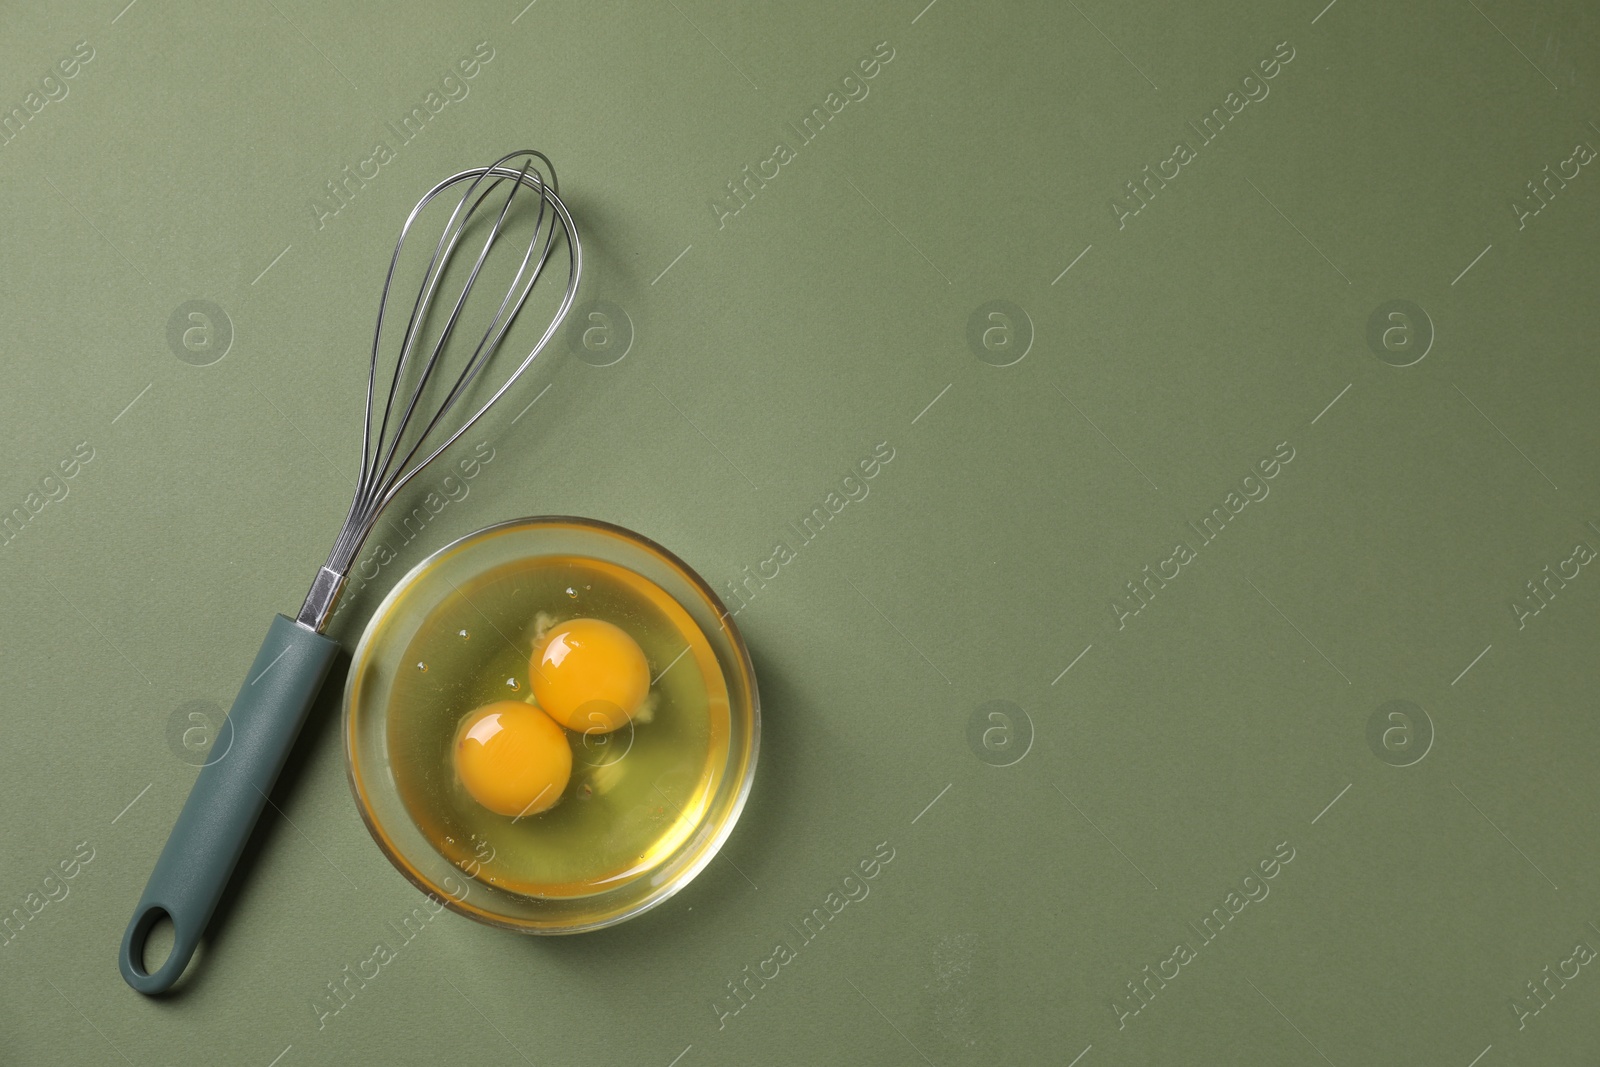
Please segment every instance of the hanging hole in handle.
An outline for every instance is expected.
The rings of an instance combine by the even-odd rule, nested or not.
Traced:
[[[119,959],[119,968],[125,980],[137,991],[150,995],[166,992],[175,985],[186,971],[197,946],[198,936],[184,932],[168,910],[158,904],[152,904],[139,911],[125,932]]]
[[[146,974],[156,974],[170,957],[176,938],[176,928],[169,914],[163,909],[153,909],[145,931],[139,964]]]

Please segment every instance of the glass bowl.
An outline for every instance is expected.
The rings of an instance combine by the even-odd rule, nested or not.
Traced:
[[[345,692],[343,726],[348,777],[359,812],[380,849],[408,880],[446,907],[481,922],[528,933],[574,933],[612,925],[641,913],[669,898],[708,864],[731,832],[751,787],[759,741],[759,697],[746,646],[723,605],[705,581],[674,555],[639,534],[597,520],[538,516],[510,521],[472,533],[430,555],[407,574],[379,605],[354,652]],[[686,687],[708,710],[703,730],[705,757],[693,774],[656,772],[647,744],[634,751],[634,739],[671,726],[639,725],[600,738],[574,734],[574,775],[569,794],[634,773],[626,794],[643,798],[622,812],[635,834],[662,828],[646,849],[596,862],[605,868],[574,877],[531,882],[507,875],[506,842],[526,846],[530,829],[490,825],[484,835],[444,833],[419,788],[408,739],[422,714],[448,720],[482,701],[485,654],[502,665],[531,651],[530,630],[517,631],[505,609],[510,603],[531,621],[537,612],[552,610],[550,590],[529,589],[519,575],[550,576],[559,565],[578,575],[611,577],[640,592],[652,617],[668,621],[684,639],[676,660],[669,645],[642,641],[653,677],[653,693]],[[567,859],[579,866],[615,844],[621,831],[577,840]],[[514,673],[492,699],[524,698]],[[448,772],[447,750],[437,746],[437,779]],[[556,805],[593,803],[592,790]],[[436,636],[460,627],[461,644]],[[433,703],[408,696],[427,685]],[[416,657],[421,648],[430,649],[429,664]],[[434,822],[431,838],[418,822]]]

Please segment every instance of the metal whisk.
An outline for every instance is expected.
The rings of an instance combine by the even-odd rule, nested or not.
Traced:
[[[382,509],[417,473],[476,422],[531,364],[559,327],[575,296],[581,272],[581,249],[573,220],[558,195],[553,165],[540,152],[524,151],[506,156],[491,167],[465,171],[441,182],[415,206],[402,229],[385,283],[373,341],[361,469],[352,505],[328,558],[312,586],[296,621],[321,631],[349,569]],[[498,239],[516,193],[527,184],[541,195],[535,232],[503,301],[433,414],[417,433],[409,433],[429,385],[441,385],[433,379],[478,275]],[[493,395],[432,450],[422,453],[427,442],[491,358],[540,277],[550,257],[558,223],[566,235],[570,269],[563,299],[544,335]],[[406,325],[394,373],[374,434],[375,402],[384,328],[395,272],[410,230],[430,200],[462,181],[471,181],[446,226]],[[413,358],[444,274],[468,223],[503,181],[513,183],[426,363],[414,369]],[[416,383],[407,398],[400,395],[413,369]],[[537,159],[549,172],[548,184],[533,165]],[[509,169],[508,162],[526,156],[520,171]]]
[[[423,196],[402,227],[384,284],[372,349],[360,468],[355,492],[343,525],[295,620],[277,615],[165,845],[123,939],[119,959],[121,974],[134,989],[149,994],[164,992],[178,980],[196,948],[339,647],[322,633],[356,557],[384,507],[425,467],[478,421],[529,367],[558,330],[576,296],[583,258],[575,223],[558,194],[553,164],[540,152],[525,149],[445,179]],[[391,291],[407,238],[430,201],[461,183],[468,183],[433,252],[398,345],[386,395],[379,395],[380,369],[388,366],[383,344]],[[537,344],[475,410],[466,399],[543,274],[556,246],[558,226],[567,250],[568,278],[561,299]],[[495,248],[506,243],[507,224],[524,189],[538,198],[532,235],[505,294],[481,334],[464,328],[468,300]],[[144,968],[144,946],[151,929],[165,916],[174,924],[174,944],[165,961],[152,972]],[[469,264],[455,262],[472,223],[480,227],[493,215],[480,249],[475,234],[463,247],[477,249]],[[447,318],[429,337],[440,291],[449,292]],[[453,265],[467,276],[446,280]],[[465,358],[450,355],[472,345]]]

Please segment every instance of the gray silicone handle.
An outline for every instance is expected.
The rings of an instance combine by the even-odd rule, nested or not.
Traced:
[[[129,986],[146,995],[165,992],[178,980],[197,946],[340,645],[280,614],[275,618],[213,747],[229,745],[220,755],[214,753],[201,770],[161,854],[122,941],[118,965]],[[153,974],[144,970],[143,955],[147,935],[164,914],[172,920],[175,941],[166,961]]]

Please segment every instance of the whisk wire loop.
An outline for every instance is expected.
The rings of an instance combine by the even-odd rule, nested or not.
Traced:
[[[542,152],[526,150],[510,153],[490,165],[463,171],[438,183],[416,204],[402,227],[383,287],[370,360],[360,468],[351,504],[337,537],[296,621],[320,633],[355,558],[382,511],[414,477],[477,422],[527,370],[556,333],[575,299],[582,268],[581,245],[573,218],[558,194],[554,167]],[[532,236],[503,298],[452,382],[443,376],[433,389],[444,394],[429,406],[427,394],[459,325],[469,297],[494,247],[504,239],[514,200],[526,188],[539,198]],[[543,274],[555,248],[559,230],[567,245],[567,284],[551,320],[533,347],[483,404],[446,434],[441,428],[491,360]],[[399,344],[380,414],[377,408],[384,330],[397,269],[408,237],[425,208],[439,195],[463,182],[469,183],[456,204],[433,251]],[[511,186],[494,210],[494,220],[438,333],[422,357],[422,343],[437,294],[471,222],[502,184]]]

